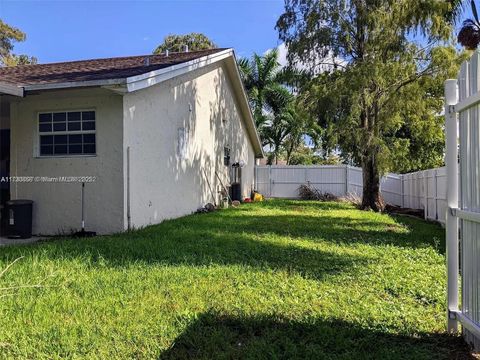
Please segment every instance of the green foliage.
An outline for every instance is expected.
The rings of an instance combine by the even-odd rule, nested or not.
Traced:
[[[0,56],[3,57],[9,55],[13,48],[14,47],[13,42],[20,42],[26,40],[26,35],[22,31],[17,28],[12,27],[5,23],[0,19]]]
[[[268,121],[267,114],[286,106],[291,99],[291,95],[284,85],[281,76],[281,67],[278,61],[278,50],[274,49],[261,56],[254,53],[251,59],[245,58],[238,59],[238,64],[242,80],[248,95],[249,100],[255,119],[257,127],[261,133],[262,129]]]
[[[9,54],[9,55],[2,58],[3,65],[5,66],[9,66],[26,65],[37,64],[37,58],[35,57],[22,54],[22,55]]]
[[[292,152],[303,143],[303,135],[314,131],[315,125],[307,114],[296,104],[295,97],[292,93],[292,87],[304,75],[290,69],[283,69],[278,62],[278,50],[274,49],[262,56],[254,54],[251,59],[242,58],[238,61],[241,77],[247,92],[250,104],[263,145],[270,147],[273,161],[277,162],[282,152],[286,152],[287,163]]]
[[[434,74],[424,75],[404,86],[400,87],[384,98],[375,94],[373,103],[377,111],[377,123],[373,130],[372,139],[378,148],[379,172],[391,171],[402,173],[442,166],[444,145],[443,116],[438,115],[443,111],[443,83],[446,78],[455,77],[459,65],[464,58],[456,54],[452,47],[436,47],[431,54],[431,67],[437,69]],[[362,164],[362,148],[367,135],[361,131],[358,89],[352,88],[358,74],[351,68],[318,75],[303,91],[299,98],[303,106],[311,110],[322,129],[319,135],[326,151],[331,151],[338,146],[344,159],[351,160],[358,165]],[[383,76],[374,80],[387,84],[391,82],[399,83],[398,78],[388,75],[394,67],[383,70]],[[357,80],[361,84],[365,75],[361,74]],[[412,80],[416,76],[413,68],[410,74]],[[402,75],[407,80],[409,74]],[[378,90],[377,94],[381,94],[382,90]]]
[[[14,47],[14,42],[21,42],[26,40],[26,36],[25,33],[18,29],[7,24],[0,19],[0,66],[11,66],[31,64],[35,64],[38,60],[34,57],[30,57],[26,55],[17,55],[11,53]]]
[[[302,90],[302,105],[316,116],[322,128],[322,143],[332,147],[338,146],[344,158],[349,159],[362,166],[364,174],[363,206],[377,210],[383,207],[379,190],[380,175],[389,170],[407,171],[441,163],[442,128],[437,116],[442,110],[443,83],[446,78],[455,76],[462,57],[457,55],[452,44],[452,30],[450,22],[452,15],[452,3],[445,1],[423,1],[413,0],[353,1],[287,0],[284,13],[277,22],[277,27],[289,50],[288,57],[292,64],[301,63],[313,69],[333,57],[341,60],[341,65],[317,76]]]
[[[315,149],[307,146],[301,145],[296,148],[292,153],[289,160],[288,164],[291,165],[336,165],[341,163],[341,160],[338,156],[331,154],[320,155]]]
[[[109,358],[162,359],[228,359],[251,358],[346,359],[427,359],[467,358],[468,352],[459,338],[446,335],[444,232],[440,226],[409,218],[393,218],[387,215],[359,211],[349,204],[294,201],[267,201],[208,214],[188,216],[129,233],[86,239],[58,239],[26,246],[2,247],[0,253],[0,270],[23,255],[0,279],[0,288],[41,283],[40,288],[18,288],[14,294],[0,298],[0,358],[11,359]]]
[[[171,52],[183,52],[185,46],[188,46],[189,51],[193,51],[204,50],[208,49],[217,48],[214,42],[205,35],[200,33],[195,33],[193,32],[188,34],[182,35],[171,34],[165,37],[162,43],[154,50],[153,54],[159,54],[164,53],[167,49]]]

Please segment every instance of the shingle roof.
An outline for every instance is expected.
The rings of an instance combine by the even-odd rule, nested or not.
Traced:
[[[120,79],[138,75],[196,59],[225,50],[226,49],[212,49],[200,51],[171,53],[167,56],[165,54],[110,58],[32,65],[26,65],[0,68],[0,82],[6,83],[18,86],[61,83],[69,82]]]

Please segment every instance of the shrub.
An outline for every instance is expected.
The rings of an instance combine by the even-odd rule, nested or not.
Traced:
[[[298,192],[299,190],[299,197],[303,200],[309,200],[330,201],[334,201],[338,200],[338,197],[330,193],[326,192],[322,192],[317,189],[313,187],[308,183],[307,184],[303,184],[299,187]]]

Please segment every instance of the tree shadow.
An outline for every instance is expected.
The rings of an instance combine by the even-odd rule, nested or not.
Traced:
[[[429,247],[434,247],[441,254],[445,253],[444,231],[439,225],[426,223],[420,220],[397,217],[394,223],[390,224],[381,223],[373,219],[355,219],[334,214],[325,213],[320,216],[308,215],[301,215],[295,216],[278,214],[274,215],[245,215],[228,225],[233,232],[242,232],[258,234],[266,234],[270,233],[295,239],[315,241],[325,241],[338,244],[358,244],[381,245],[391,245],[402,248],[410,248],[415,249]],[[221,226],[225,220],[225,216],[208,220],[208,226]],[[279,226],[271,226],[275,223]]]
[[[423,333],[413,336],[393,334],[385,330],[364,327],[337,319],[328,320],[322,319],[312,319],[301,322],[267,316],[251,317],[222,315],[210,312],[202,315],[177,338],[169,349],[160,354],[159,359],[165,360],[170,359],[474,359],[467,346],[460,337],[456,337],[445,334],[429,334]]]
[[[308,246],[304,240],[315,243],[326,242],[341,244],[384,244],[415,248],[431,246],[432,234],[429,229],[432,225],[409,219],[406,222],[411,231],[398,232],[398,228],[385,229],[385,225],[369,219],[353,219],[326,212],[319,216],[300,212],[294,216],[281,213],[266,216],[254,211],[248,206],[237,209],[208,214],[194,215],[168,221],[131,232],[88,239],[74,239],[58,240],[17,247],[6,248],[0,255],[0,260],[9,261],[18,256],[40,256],[55,259],[82,259],[94,266],[98,263],[114,267],[127,267],[134,263],[199,266],[218,265],[238,265],[264,269],[268,268],[298,274],[306,278],[319,280],[326,276],[350,271],[371,260],[367,255],[324,250],[321,246]],[[342,204],[328,203],[308,204],[301,205],[312,207],[320,211],[333,207],[352,208]]]
[[[433,248],[441,254],[445,254],[445,235],[444,230],[440,225],[422,220],[399,216],[395,217],[390,223],[381,221],[375,216],[389,216],[378,214],[371,214],[376,217],[367,218],[359,211],[356,217],[354,206],[346,203],[327,202],[289,201],[276,200],[254,205],[265,209],[278,210],[273,214],[264,215],[260,212],[253,212],[250,205],[244,205],[240,208],[213,215],[209,214],[203,221],[195,225],[197,230],[216,229],[228,229],[233,233],[248,233],[256,236],[269,234],[288,237],[294,240],[325,241],[330,243],[345,244],[389,245],[401,248],[410,248],[415,249],[428,247]],[[348,210],[345,216],[341,210]],[[294,216],[288,211],[296,211]],[[330,212],[330,210],[340,210],[339,212]]]
[[[180,225],[177,221],[170,221],[125,235],[84,239],[72,239],[39,243],[28,246],[11,247],[0,255],[0,260],[7,262],[17,256],[35,257],[40,256],[52,259],[81,259],[92,266],[98,263],[113,267],[127,267],[135,263],[142,263],[155,265],[180,266],[239,265],[252,267],[258,269],[272,269],[300,275],[305,278],[319,280],[328,275],[334,275],[370,261],[367,256],[341,254],[298,246],[294,243],[280,244],[269,241],[259,241],[247,233],[236,233],[228,229],[199,228],[195,226],[208,219],[208,216],[194,216],[194,222]]]

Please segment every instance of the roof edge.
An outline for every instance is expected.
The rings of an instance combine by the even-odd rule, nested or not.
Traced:
[[[24,91],[34,91],[89,87],[99,87],[115,85],[123,85],[127,92],[132,92],[147,88],[181,75],[230,58],[233,63],[233,75],[235,79],[235,89],[242,104],[242,111],[244,115],[247,127],[254,150],[256,158],[263,158],[264,154],[259,135],[255,123],[254,119],[240,75],[234,50],[230,48],[224,50],[185,62],[131,77],[100,80],[92,80],[69,82],[46,84],[26,85],[21,88],[6,84],[11,88],[21,89],[21,95],[16,96],[24,96]],[[0,83],[0,94],[2,91],[2,87],[3,83]]]
[[[255,153],[255,158],[263,158],[264,154],[260,139],[255,122],[240,75],[234,50],[231,48],[198,58],[193,60],[143,74],[130,77],[126,79],[127,88],[127,92],[132,92],[147,88],[184,74],[227,59],[232,59],[233,76],[235,77],[234,85],[234,91],[237,92],[239,99],[243,105],[241,110],[246,118],[245,122]]]
[[[24,89],[25,88],[14,85],[3,82],[0,82],[0,95],[3,94],[11,95],[20,97],[24,97]]]
[[[222,60],[233,54],[233,50],[231,48],[211,54],[203,56],[192,60],[149,72],[142,74],[129,77],[126,80],[128,92],[140,90],[157,84],[178,76]]]
[[[55,83],[47,84],[25,85],[24,87],[25,91],[50,90],[59,89],[73,88],[102,86],[113,85],[126,84],[126,78],[117,78],[116,79],[94,80],[90,80],[69,82]]]

